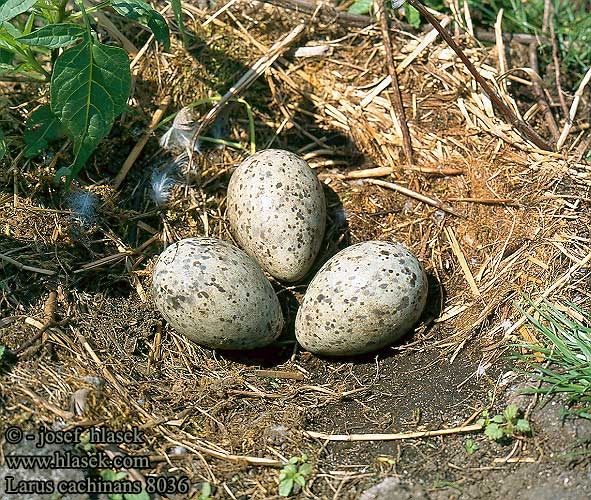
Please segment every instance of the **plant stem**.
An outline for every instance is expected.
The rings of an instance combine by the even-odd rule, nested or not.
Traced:
[[[403,141],[403,145],[407,164],[413,165],[413,157],[412,142],[408,126],[405,115],[396,69],[393,58],[388,15],[385,5],[385,0],[379,0],[379,16],[381,25],[381,29],[388,70],[391,78],[392,97],[392,103],[397,121],[401,131]]]
[[[55,23],[58,24],[63,22],[66,18],[66,7],[69,0],[61,0],[58,6],[57,14],[55,18]],[[51,49],[51,67],[53,70],[54,63],[57,58],[59,53],[59,49]]]

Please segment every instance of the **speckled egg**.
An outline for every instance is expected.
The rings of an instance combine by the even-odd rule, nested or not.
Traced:
[[[323,238],[326,221],[326,203],[322,187],[315,173],[306,162],[294,154],[284,150],[268,149],[259,152],[245,160],[236,170],[231,177],[227,192],[228,215],[231,231],[239,245],[259,263],[263,269],[276,278],[289,282],[301,280],[310,269],[318,253]]]
[[[421,265],[414,255],[401,244],[382,241],[367,241],[350,246],[334,256],[321,268],[308,287],[296,318],[295,330],[297,339],[304,349],[320,355],[342,356],[368,353],[395,342],[412,328],[419,318],[425,305],[428,287],[426,275]]]
[[[153,271],[152,291],[157,308],[174,329],[197,343],[211,348],[228,349],[248,349],[266,346],[280,335],[283,325],[283,319],[279,303],[270,283],[257,263],[241,250],[226,242],[213,238],[187,238],[172,244],[159,256]]]

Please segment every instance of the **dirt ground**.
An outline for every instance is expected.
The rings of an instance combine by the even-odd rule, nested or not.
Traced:
[[[540,341],[513,306],[525,296],[567,298],[584,307],[589,303],[589,266],[580,264],[589,252],[589,166],[576,151],[589,134],[583,126],[566,155],[545,152],[531,146],[487,107],[467,74],[439,40],[431,43],[401,72],[400,82],[416,154],[415,167],[403,165],[400,135],[391,115],[387,89],[363,109],[359,101],[385,76],[380,31],[323,24],[270,6],[238,4],[203,28],[208,12],[188,3],[194,41],[186,51],[178,44],[166,55],[150,45],[135,73],[134,112],[125,115],[94,155],[73,189],[92,191],[97,201],[93,218],[81,221],[72,215],[72,197],[51,182],[55,168],[70,159],[57,145],[43,157],[28,161],[10,153],[0,174],[0,266],[0,344],[19,355],[17,360],[6,357],[0,375],[0,430],[15,426],[35,435],[40,424],[56,430],[105,426],[115,431],[138,427],[146,435],[142,443],[100,447],[96,451],[149,457],[149,468],[124,468],[129,479],[188,477],[191,491],[157,495],[153,498],[198,499],[203,483],[211,483],[213,499],[279,499],[279,472],[290,458],[307,454],[314,470],[293,498],[346,499],[591,499],[591,463],[583,441],[591,439],[590,422],[561,417],[562,400],[536,401],[518,391],[531,382],[510,357],[515,343]],[[118,191],[109,185],[166,95],[173,97],[168,114],[201,98],[226,91],[274,41],[297,24],[299,16],[309,24],[295,46],[326,44],[329,55],[297,59],[290,50],[242,96],[254,109],[257,149],[273,146],[294,151],[308,160],[324,183],[330,219],[316,269],[340,248],[367,239],[402,240],[424,264],[430,283],[428,304],[416,330],[399,344],[370,355],[349,359],[324,359],[300,350],[295,341],[292,322],[312,274],[292,287],[273,281],[287,324],[276,344],[253,352],[215,352],[192,343],[171,330],[155,308],[150,293],[151,269],[159,253],[172,242],[187,236],[208,235],[231,241],[225,217],[225,192],[232,171],[247,154],[230,148],[204,147],[197,160],[199,175],[177,185],[169,204],[156,206],[150,195],[150,170],[171,159],[156,143],[164,129],[156,130]],[[334,434],[394,433],[444,429],[473,424],[484,410],[498,413],[515,402],[531,422],[533,435],[496,444],[479,432],[390,441],[335,442],[311,437],[307,432]],[[12,84],[0,87],[17,134],[21,118],[43,100],[34,89]],[[494,47],[482,47],[466,34],[461,38],[469,57],[496,76],[498,61]],[[424,34],[395,29],[395,61],[404,61]],[[236,107],[229,119],[229,139],[247,145],[247,117]],[[536,101],[527,87],[513,81],[512,96],[523,113]],[[372,182],[378,178],[430,196],[438,207]],[[359,170],[386,166],[394,168],[381,178]],[[98,474],[95,468],[72,469],[71,478]],[[0,452],[0,482],[12,474]],[[545,135],[544,120],[538,112],[530,122]],[[510,46],[515,66],[523,55],[523,47]],[[149,40],[146,32],[130,38],[139,48]],[[18,453],[3,437],[3,454]],[[472,454],[465,449],[468,438],[477,446]]]

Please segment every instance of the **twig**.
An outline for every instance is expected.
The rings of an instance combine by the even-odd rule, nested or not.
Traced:
[[[0,254],[0,259],[5,261],[15,266],[20,270],[32,272],[51,276],[56,274],[56,272],[32,266],[25,265],[14,259],[3,254]]]
[[[449,213],[462,218],[466,218],[467,216],[446,205],[434,199],[406,188],[397,184],[376,179],[367,179],[366,182],[388,188],[396,191],[442,210]]]
[[[323,23],[328,23],[337,22],[349,25],[349,26],[364,27],[371,24],[375,21],[369,16],[353,14],[338,11],[327,3],[323,2],[319,4],[311,0],[262,0],[263,2],[283,8],[316,17]]]
[[[540,82],[538,78],[532,78],[533,89],[536,96],[537,102],[544,115],[546,123],[555,141],[559,137],[559,132],[558,127],[547,102],[546,101]],[[532,42],[529,46],[529,57],[530,67],[535,73],[539,75],[537,50],[538,44]]]
[[[477,432],[482,430],[483,426],[479,424],[472,424],[472,425],[429,431],[416,431],[403,433],[383,434],[329,434],[321,432],[311,431],[303,431],[305,437],[331,441],[386,441],[412,439],[455,434]]]
[[[344,174],[337,174],[332,177],[339,179],[360,179],[386,176],[393,173],[393,169],[389,167],[376,167],[374,168],[355,170],[350,171]],[[403,169],[404,171],[408,170],[415,171],[427,174],[442,176],[462,175],[464,171],[460,169],[448,167],[409,166],[405,166]],[[495,199],[497,203],[503,202],[503,199]],[[468,200],[463,198],[457,201]]]
[[[515,201],[509,198],[488,198],[460,197],[451,197],[446,199],[449,200],[447,201],[474,203],[492,205],[502,204],[503,205],[518,205]]]
[[[560,104],[565,117],[568,117],[568,107],[561,87],[560,68],[560,64],[558,52],[558,46],[553,23],[552,21],[550,24],[550,37],[552,48],[552,54],[554,69],[555,77],[555,81],[557,89]]]
[[[40,327],[37,333],[12,353],[14,356],[18,356],[25,351],[41,338],[48,329],[54,326],[58,325],[62,326],[67,320],[65,319],[57,323],[55,319],[55,314],[57,306],[57,292],[53,289],[49,294],[44,306],[44,322]]]
[[[549,24],[550,24],[550,19],[552,11],[552,0],[544,0],[544,6],[543,21],[542,32],[545,33],[547,32]]]
[[[304,380],[304,374],[300,372],[290,372],[271,370],[254,370],[252,373],[257,376],[261,377],[265,377],[285,379],[300,380]]]
[[[401,129],[406,160],[407,164],[413,164],[413,156],[412,143],[406,119],[395,65],[392,52],[392,42],[390,36],[390,31],[387,11],[385,7],[385,0],[379,0],[380,17],[381,29],[387,64],[392,84],[392,93],[391,100],[396,118]]]
[[[591,79],[591,68],[589,68],[586,73],[577,90],[569,111],[567,119],[561,134],[557,142],[557,150],[561,149],[572,127],[578,108],[583,92],[585,88]]]
[[[305,27],[305,23],[300,23],[288,34],[273,45],[239,80],[229,91],[225,93],[220,100],[202,119],[194,130],[188,151],[190,164],[189,169],[193,160],[193,154],[196,142],[204,128],[211,124],[230,100],[236,98],[244,91],[276,61],[302,33]]]
[[[446,227],[444,230],[446,234],[452,250],[458,261],[472,292],[473,296],[477,298],[481,296],[480,292],[468,265],[464,254],[451,227]]]
[[[429,45],[433,43],[438,35],[437,29],[433,28],[430,32],[425,35],[419,45],[402,61],[396,66],[396,73],[399,74],[415,60]],[[391,77],[388,75],[362,99],[359,105],[360,108],[364,108],[375,99],[376,96],[378,95],[391,84]],[[445,17],[441,22],[442,27],[446,27],[451,21],[451,17]]]
[[[136,144],[128,156],[113,182],[113,188],[118,189],[142,151],[153,132],[162,118],[171,100],[171,96],[166,96],[154,114],[148,130]]]
[[[549,151],[551,148],[542,137],[525,122],[519,119],[511,109],[507,106],[479,73],[450,35],[439,23],[435,17],[417,0],[406,0],[415,8],[438,30],[442,37],[454,51],[465,65],[474,78],[491,100],[505,116],[509,123],[531,140],[531,142],[541,149]]]
[[[509,43],[514,42],[527,45],[533,42],[548,43],[551,41],[545,36],[541,35],[535,35],[524,33],[503,33],[502,36],[504,42]],[[476,30],[476,38],[481,41],[492,42],[496,42],[496,34],[489,31],[478,29],[480,30]]]
[[[235,455],[225,452],[214,450],[198,444],[185,441],[182,442],[168,436],[167,430],[161,426],[160,427],[163,431],[163,437],[170,442],[179,446],[181,446],[195,453],[201,452],[205,455],[232,462],[242,462],[250,465],[278,467],[284,465],[281,461],[265,458],[249,456]]]

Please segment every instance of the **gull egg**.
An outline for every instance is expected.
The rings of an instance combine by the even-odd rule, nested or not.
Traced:
[[[197,343],[211,348],[228,349],[251,349],[268,345],[280,335],[283,325],[281,308],[272,286],[257,263],[241,250],[226,242],[213,238],[185,238],[171,245],[159,256],[153,271],[152,291],[157,308],[174,329]]]
[[[326,203],[322,187],[315,173],[306,162],[294,154],[284,150],[268,149],[259,152],[245,160],[232,175],[228,188],[228,218],[232,233],[239,245],[260,264],[263,269],[276,278],[290,282],[301,280],[310,269],[319,251],[323,239],[326,221]]]
[[[377,350],[394,342],[408,332],[418,320],[425,305],[428,287],[427,278],[421,265],[414,255],[401,244],[382,241],[366,241],[346,248],[327,261],[310,283],[296,317],[295,331],[297,339],[302,346],[311,352],[322,355],[341,356],[361,354]]]

